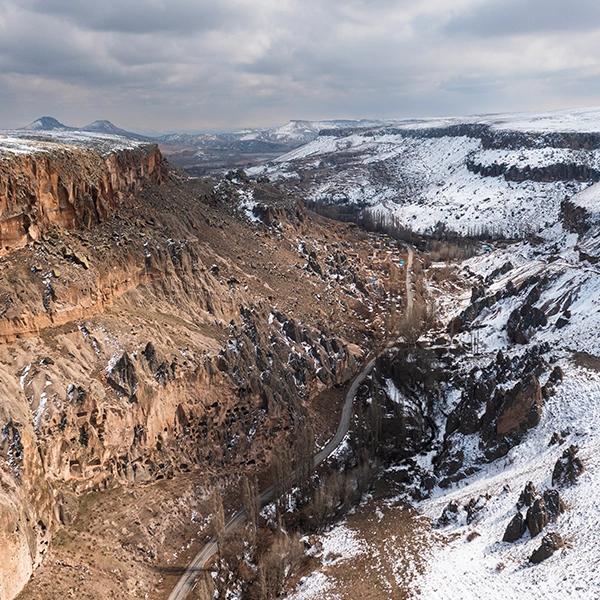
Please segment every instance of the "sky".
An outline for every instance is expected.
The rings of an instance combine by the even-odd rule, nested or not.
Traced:
[[[104,118],[133,131],[218,130],[274,125],[293,119],[357,118],[394,118],[516,111],[535,111],[600,105],[600,2],[593,0],[166,0],[0,0],[0,128],[19,127],[42,115],[51,115],[72,126]]]

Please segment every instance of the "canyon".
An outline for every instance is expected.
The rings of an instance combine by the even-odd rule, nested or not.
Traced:
[[[466,119],[346,123],[309,131],[303,145],[260,164],[199,178],[170,165],[156,145],[103,133],[56,130],[0,133],[0,379],[4,393],[0,409],[0,566],[0,599],[121,598],[339,598],[535,598],[541,593],[589,598],[600,592],[593,566],[598,557],[593,535],[597,506],[598,401],[600,252],[598,158],[600,127],[592,113],[548,114],[523,120],[513,115]]]

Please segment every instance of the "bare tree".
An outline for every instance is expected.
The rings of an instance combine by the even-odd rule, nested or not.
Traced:
[[[257,481],[255,477],[245,476],[242,481],[242,502],[247,518],[247,522],[253,539],[251,541],[253,546],[255,541],[260,509],[259,497]]]
[[[212,496],[212,510],[213,520],[212,524],[213,528],[213,532],[218,546],[219,554],[221,554],[222,550],[225,533],[225,517],[222,496],[219,487],[215,487]]]
[[[314,430],[309,420],[307,418],[302,425],[296,437],[294,446],[295,462],[295,479],[297,484],[301,489],[305,489],[309,482],[314,468],[314,459],[315,439]]]
[[[433,326],[435,320],[432,303],[428,303],[422,296],[416,296],[413,302],[411,309],[407,311],[400,323],[398,330],[399,335],[405,339],[408,344],[413,345]]]

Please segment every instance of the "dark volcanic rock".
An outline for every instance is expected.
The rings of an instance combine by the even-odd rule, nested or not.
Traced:
[[[551,521],[555,521],[559,515],[565,512],[566,506],[558,491],[554,489],[544,490],[543,497],[547,512]]]
[[[489,495],[481,495],[476,498],[471,498],[465,507],[467,514],[467,523],[470,524],[476,519],[478,514],[484,509],[490,497]]]
[[[547,318],[545,314],[542,310],[525,302],[521,307],[514,310],[509,317],[506,325],[508,338],[512,343],[519,344],[528,344],[535,330],[540,327],[547,325]]]
[[[534,537],[540,533],[548,523],[550,519],[548,514],[544,500],[542,498],[538,498],[529,509],[526,516],[526,523],[531,536]]]
[[[517,508],[529,507],[533,504],[538,494],[533,482],[529,481],[526,485],[519,497],[517,504]]]
[[[446,505],[437,521],[437,527],[443,527],[453,523],[457,523],[459,516],[460,506],[457,502],[453,500]]]
[[[521,538],[527,529],[525,520],[521,512],[517,512],[508,524],[503,537],[503,541],[508,542],[514,542]]]
[[[564,451],[562,457],[558,459],[555,465],[552,476],[552,484],[562,486],[573,485],[584,470],[584,466],[582,461],[577,455],[579,449],[577,445],[572,445]]]
[[[127,396],[134,402],[135,396],[138,384],[138,378],[136,373],[135,366],[132,361],[127,352],[125,351],[109,372],[108,378],[108,382],[119,394]]]
[[[564,546],[564,541],[559,533],[553,532],[544,536],[540,547],[535,550],[530,557],[529,561],[534,564],[538,564],[553,555],[556,551]]]

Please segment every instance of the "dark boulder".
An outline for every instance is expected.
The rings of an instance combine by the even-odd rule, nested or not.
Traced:
[[[562,445],[565,441],[565,432],[557,432],[555,431],[552,435],[548,445],[550,446],[555,445]]]
[[[514,542],[521,538],[525,532],[527,528],[524,517],[520,511],[516,513],[507,526],[503,537],[503,541],[508,542]]]
[[[478,515],[485,507],[490,497],[489,495],[481,495],[476,498],[471,498],[465,507],[467,515],[466,519],[468,524],[472,523],[476,519]]]
[[[107,378],[110,386],[121,395],[127,396],[131,401],[135,401],[138,384],[138,379],[134,363],[125,351],[120,358],[110,370]]]
[[[549,522],[549,516],[545,505],[545,501],[541,498],[537,498],[527,512],[526,517],[526,524],[531,536],[534,537],[540,533]]]
[[[552,476],[552,484],[562,486],[573,485],[579,477],[584,472],[584,466],[582,461],[577,455],[579,449],[577,445],[572,445],[562,453],[564,454],[558,460],[555,465]]]
[[[528,344],[533,334],[536,329],[547,324],[547,318],[544,312],[538,308],[531,305],[525,302],[521,307],[514,310],[510,315],[506,325],[508,338],[512,343],[519,344]]]
[[[558,516],[566,511],[566,506],[557,489],[549,489],[544,491],[543,496],[546,509],[550,520],[555,521],[558,517]]]
[[[552,556],[554,553],[565,545],[562,536],[556,532],[552,532],[545,535],[540,546],[532,554],[529,559],[530,562],[534,564],[538,564]]]
[[[459,518],[460,506],[457,502],[453,500],[446,505],[436,523],[438,527],[443,527],[457,522]]]
[[[534,502],[538,495],[537,491],[533,483],[534,482],[529,481],[524,488],[521,493],[517,502],[517,506],[519,509],[524,507],[528,507],[532,506]]]

